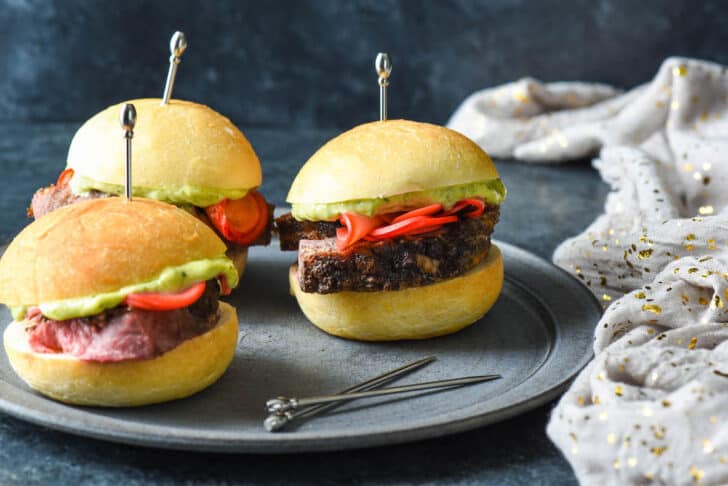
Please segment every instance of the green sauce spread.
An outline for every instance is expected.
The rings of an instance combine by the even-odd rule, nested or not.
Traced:
[[[506,197],[506,189],[500,178],[487,181],[449,186],[425,191],[411,192],[393,196],[370,199],[363,199],[321,204],[306,204],[296,203],[292,204],[292,214],[295,219],[312,221],[335,220],[343,212],[352,212],[369,216],[438,202],[449,208],[458,201],[470,197],[482,197],[488,203],[494,205],[500,205]]]
[[[238,283],[238,275],[233,263],[229,258],[222,256],[214,259],[206,259],[189,262],[179,266],[165,268],[156,279],[149,281],[124,287],[116,291],[98,294],[90,296],[43,303],[38,306],[44,316],[54,320],[64,320],[98,314],[104,310],[118,306],[128,294],[142,292],[159,292],[180,290],[197,282],[212,279],[220,275],[225,275],[228,285],[233,289]],[[17,321],[24,317],[30,305],[10,307],[13,318]]]
[[[246,195],[249,189],[215,189],[191,186],[152,188],[133,186],[133,196],[149,198],[176,204],[189,204],[199,207],[205,207],[216,203],[226,198],[231,199],[239,199]],[[76,194],[86,193],[92,190],[96,190],[111,194],[124,194],[124,186],[101,182],[76,174],[70,181],[71,190]]]

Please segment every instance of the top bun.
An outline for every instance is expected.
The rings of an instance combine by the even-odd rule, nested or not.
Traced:
[[[177,189],[183,186],[193,191],[248,190],[261,185],[262,175],[259,159],[248,141],[239,129],[227,118],[206,106],[182,100],[172,100],[166,105],[161,105],[160,99],[138,99],[127,102],[134,104],[138,115],[133,141],[133,185],[139,188],[156,190],[167,188]],[[122,103],[107,108],[86,121],[74,136],[70,146],[67,163],[76,174],[100,183],[123,186],[125,179],[125,166],[119,115]]]
[[[11,243],[0,261],[0,301],[10,306],[38,304],[114,291],[126,286],[154,279],[167,267],[181,265],[195,260],[215,258],[225,255],[226,246],[208,226],[182,209],[159,201],[136,198],[130,201],[117,197],[83,201],[57,209],[27,226]]]
[[[391,120],[366,123],[341,134],[325,144],[304,164],[291,186],[287,199],[288,203],[330,203],[361,199],[379,198],[455,185],[487,181],[498,178],[498,173],[489,156],[476,144],[462,134],[441,126],[405,120]]]

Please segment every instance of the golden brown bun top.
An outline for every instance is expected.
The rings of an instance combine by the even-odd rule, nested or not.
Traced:
[[[182,209],[158,201],[138,198],[128,201],[119,197],[83,201],[60,208],[31,223],[11,243],[0,261],[0,302],[10,305],[30,305],[118,290],[122,287],[155,279],[165,267],[181,265],[194,260],[219,257],[225,254],[226,246],[208,226]]]
[[[138,114],[133,139],[133,185],[145,188],[152,188],[190,186],[209,189],[250,189],[261,185],[262,177],[259,159],[245,136],[229,119],[206,106],[188,101],[172,100],[166,105],[161,105],[160,99],[136,99],[125,103],[133,103]],[[107,108],[86,121],[73,138],[69,151],[67,164],[79,175],[108,184],[123,185],[125,180],[122,130],[118,121],[122,103]]]
[[[406,120],[390,120],[373,122],[361,125],[339,135],[322,146],[304,165],[293,182],[287,198],[288,203],[328,203],[352,200],[377,198],[474,182],[481,182],[498,178],[498,173],[489,156],[475,143],[463,135],[445,127]]]

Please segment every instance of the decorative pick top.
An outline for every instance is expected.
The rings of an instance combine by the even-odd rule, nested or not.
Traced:
[[[392,67],[391,61],[388,54],[379,52],[375,61],[375,68],[379,77],[378,81],[380,88],[380,121],[383,121],[387,119],[387,93],[386,89],[389,84],[388,79],[391,73]]]
[[[162,105],[168,104],[171,97],[177,72],[178,66],[181,61],[181,57],[187,47],[187,41],[184,33],[180,31],[176,31],[173,35],[170,41],[170,52],[171,54],[169,60],[170,64],[166,81],[162,98]]]
[[[132,155],[132,145],[133,131],[135,126],[137,114],[133,104],[128,103],[122,106],[120,113],[120,123],[123,130],[123,136],[125,140],[125,157],[126,161],[125,170],[125,197],[128,201],[132,199],[132,183],[131,179],[132,169],[131,165]]]

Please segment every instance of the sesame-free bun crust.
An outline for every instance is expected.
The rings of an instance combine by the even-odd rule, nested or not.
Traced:
[[[57,209],[30,224],[13,240],[0,260],[0,301],[10,306],[35,305],[58,300],[88,296],[117,290],[125,286],[155,279],[167,267],[181,265],[195,260],[221,257],[226,251],[225,245],[210,227],[182,209],[158,201],[138,198],[128,201],[119,197],[83,201]]]
[[[488,257],[475,268],[460,276],[433,284],[394,291],[356,292],[341,292],[328,294],[306,293],[300,289],[296,273],[296,265],[292,265],[289,275],[290,288],[306,317],[315,325],[327,333],[346,338],[365,341],[386,341],[412,339],[423,339],[452,333],[458,331],[480,319],[493,305],[500,293],[503,283],[503,261],[499,249],[492,244]]]
[[[235,309],[221,301],[219,323],[206,333],[184,342],[172,350],[154,359],[106,363],[79,360],[67,354],[37,353],[31,350],[22,323],[13,322],[4,331],[4,346],[13,369],[30,387],[49,397],[69,404],[93,406],[118,407],[137,406],[167,401],[186,397],[202,390],[218,380],[232,361],[237,343],[238,323]]]
[[[476,144],[462,134],[441,126],[405,120],[368,122],[341,134],[325,144],[305,163],[293,182],[286,200],[292,204],[328,203],[385,197],[461,184],[487,181],[498,177],[497,171],[489,156]]]
[[[208,189],[250,189],[261,185],[262,177],[259,159],[245,136],[229,119],[206,106],[188,101],[172,100],[166,105],[161,105],[160,99],[137,99],[108,107],[85,122],[74,136],[69,149],[67,164],[78,174],[98,182],[120,186],[125,182],[123,141],[119,120],[120,107],[125,103],[133,103],[137,112],[137,121],[134,129],[132,182],[134,186],[150,189],[189,187]]]

